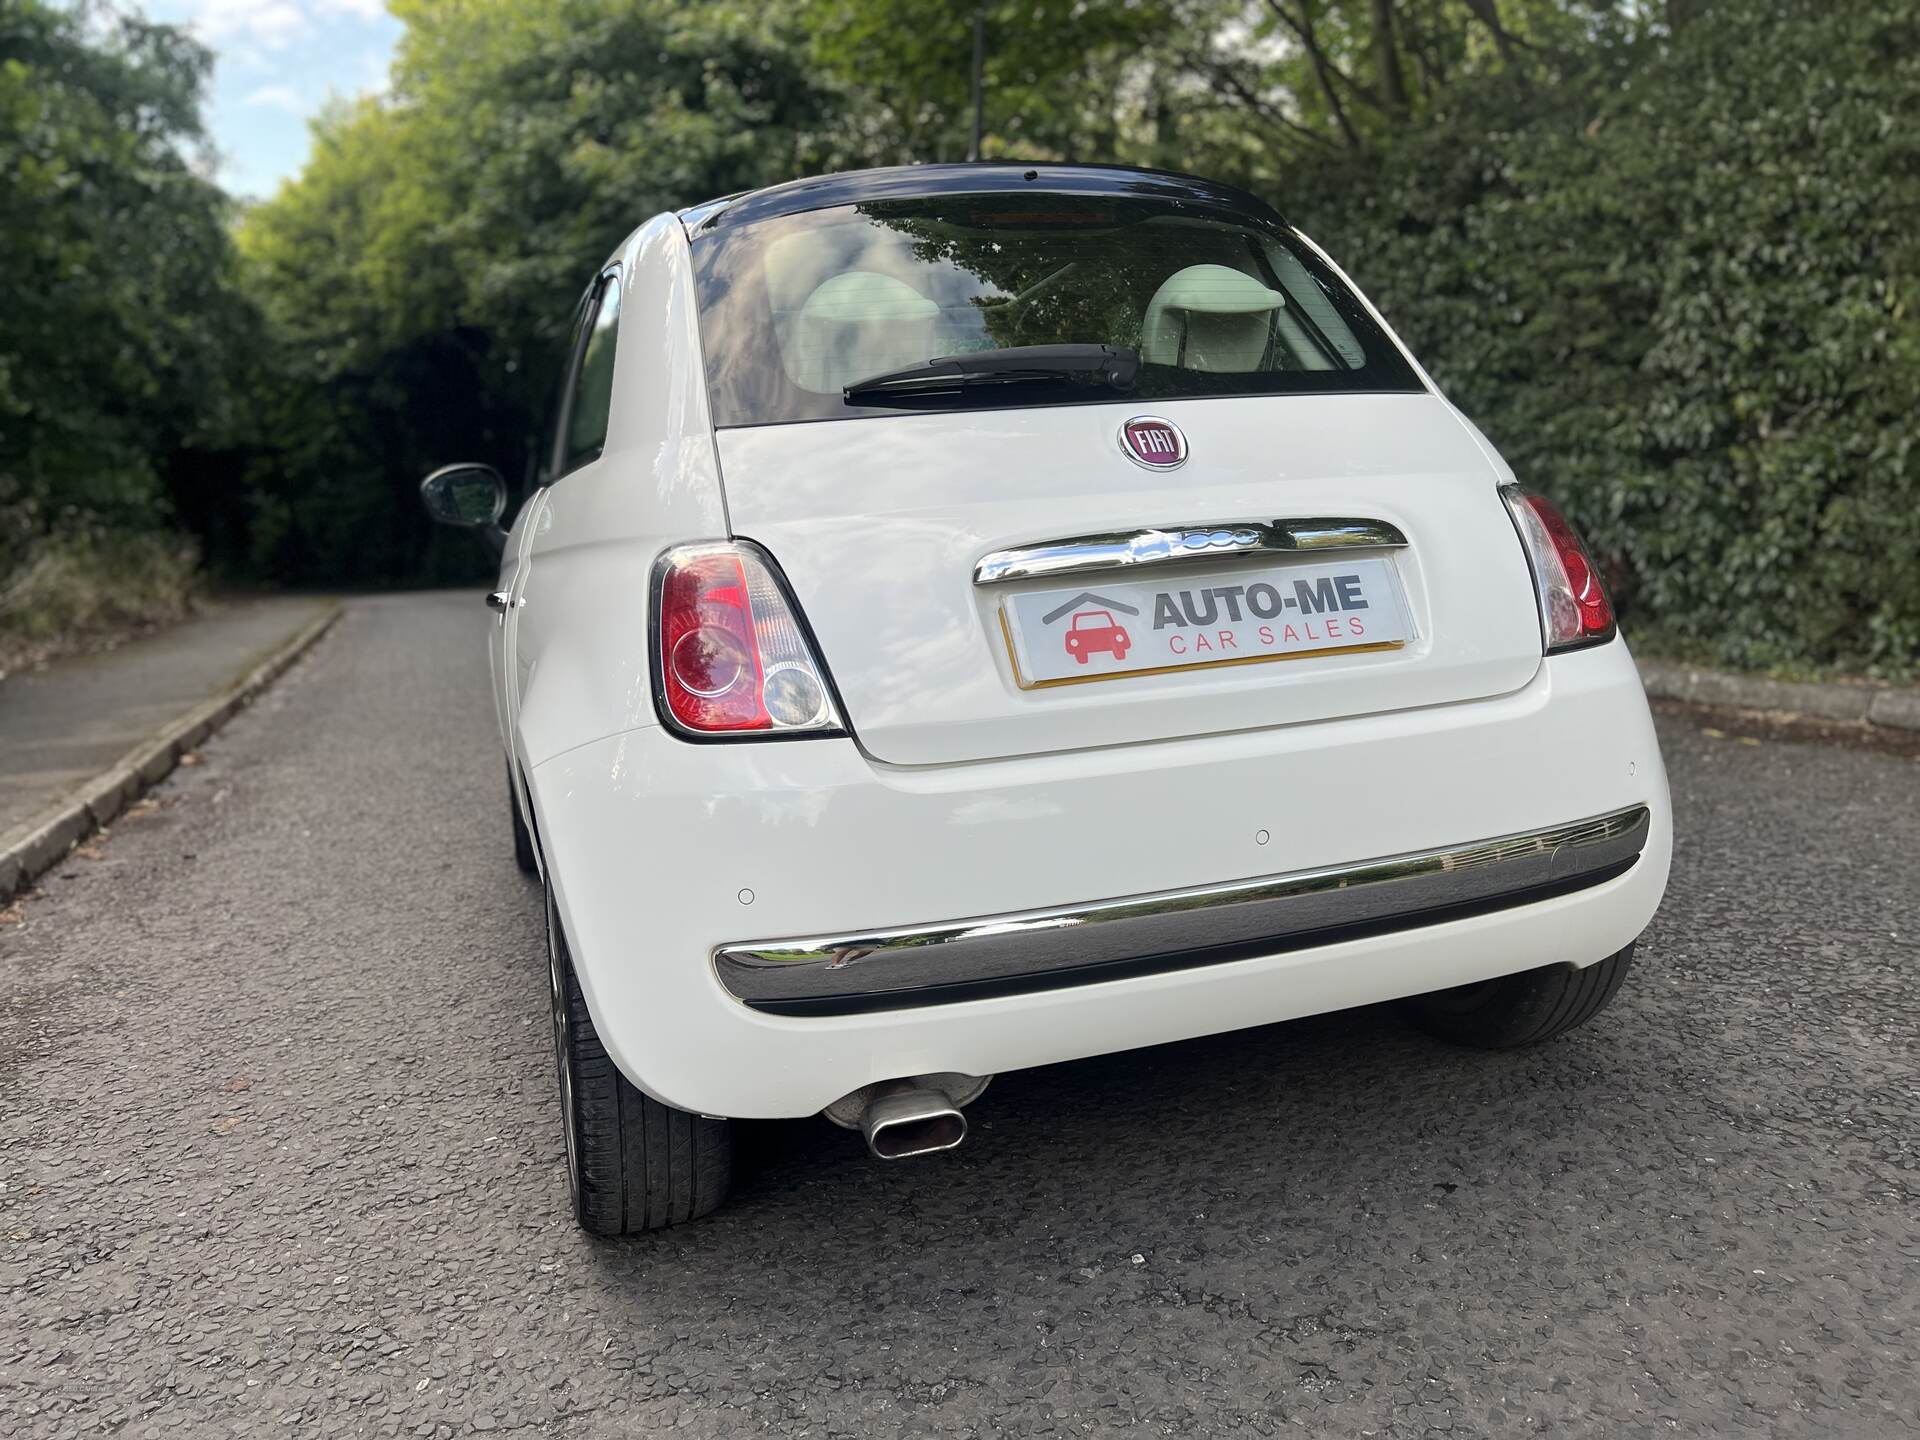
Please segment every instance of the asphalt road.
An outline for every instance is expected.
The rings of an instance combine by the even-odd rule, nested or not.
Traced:
[[[220,600],[192,619],[106,652],[72,655],[44,667],[0,677],[0,836],[112,767],[137,746],[211,696],[238,681],[327,610],[330,601],[303,595]]]
[[[954,1155],[888,1167],[821,1120],[747,1126],[736,1198],[712,1220],[639,1242],[589,1242],[567,1221],[535,892],[512,868],[487,698],[477,594],[360,601],[318,647],[107,838],[48,877],[0,931],[0,1435],[456,1434],[493,1429],[557,1435],[1195,1434],[1911,1435],[1920,1430],[1920,761],[1835,747],[1716,738],[1685,717],[1662,721],[1681,835],[1671,889],[1622,998],[1589,1028],[1542,1050],[1494,1057],[1440,1048],[1376,1009],[1000,1078],[973,1112],[975,1136]]]

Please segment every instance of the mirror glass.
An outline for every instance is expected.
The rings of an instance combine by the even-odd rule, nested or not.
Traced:
[[[421,498],[428,513],[436,522],[463,527],[483,527],[496,524],[505,508],[507,492],[504,480],[492,467],[478,464],[462,463],[443,467],[429,475],[421,484]]]

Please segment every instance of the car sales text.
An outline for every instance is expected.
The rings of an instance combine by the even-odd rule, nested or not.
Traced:
[[[1355,612],[1370,608],[1361,593],[1361,578],[1357,575],[1337,575],[1309,581],[1293,580],[1294,595],[1285,595],[1269,582],[1160,593],[1155,598],[1153,627],[1156,632],[1171,627],[1200,629],[1192,638],[1181,632],[1166,637],[1168,651],[1178,654],[1240,648],[1233,632],[1225,629],[1210,634],[1199,628],[1249,617],[1276,621],[1287,612],[1294,612],[1300,619],[1283,621],[1278,625],[1261,624],[1255,632],[1261,645],[1362,641],[1366,634],[1365,622]]]

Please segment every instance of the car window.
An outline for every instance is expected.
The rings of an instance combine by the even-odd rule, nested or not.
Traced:
[[[947,356],[1018,346],[1098,343],[1134,349],[1142,362],[1132,398],[1420,389],[1417,377],[1349,288],[1280,224],[1250,213],[1142,197],[987,193],[875,201],[761,219],[700,236],[695,247],[696,281],[716,424],[741,425],[852,417],[901,407],[871,393],[850,401],[842,391],[852,383]],[[1113,397],[1083,386],[1020,391],[1018,403],[1081,403]],[[1002,403],[985,387],[973,393],[982,404]]]
[[[536,445],[528,469],[528,495],[549,484],[555,479],[557,458],[556,450],[567,401],[571,393],[574,362],[579,353],[586,327],[594,314],[595,283],[576,303],[568,328],[565,346],[558,351],[556,373],[550,388],[550,400],[544,412]]]
[[[604,280],[573,384],[573,394],[567,408],[566,435],[562,474],[598,457],[605,443],[609,424],[620,295],[618,275],[610,275]]]
[[[539,437],[531,457],[528,469],[526,492],[530,494],[551,483],[554,476],[554,459],[560,415],[565,399],[566,382],[563,369],[562,378],[553,385],[551,399],[540,427]]]

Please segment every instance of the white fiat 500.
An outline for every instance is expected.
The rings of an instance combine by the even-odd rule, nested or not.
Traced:
[[[1439,1037],[1489,1048],[1541,1041],[1591,1019],[1612,997],[1664,889],[1672,844],[1667,783],[1644,695],[1593,563],[1560,513],[1516,477],[1325,254],[1252,196],[1190,177],[1122,169],[987,164],[884,170],[800,181],[653,218],[617,249],[583,298],[541,474],[504,535],[505,484],[490,468],[451,465],[422,485],[435,518],[477,527],[503,549],[490,651],[520,860],[543,876],[566,1149],[579,1223],[599,1234],[648,1230],[706,1213],[728,1187],[731,1117],[829,1116],[891,1160],[959,1145],[967,1106],[997,1073],[1393,999]]]

